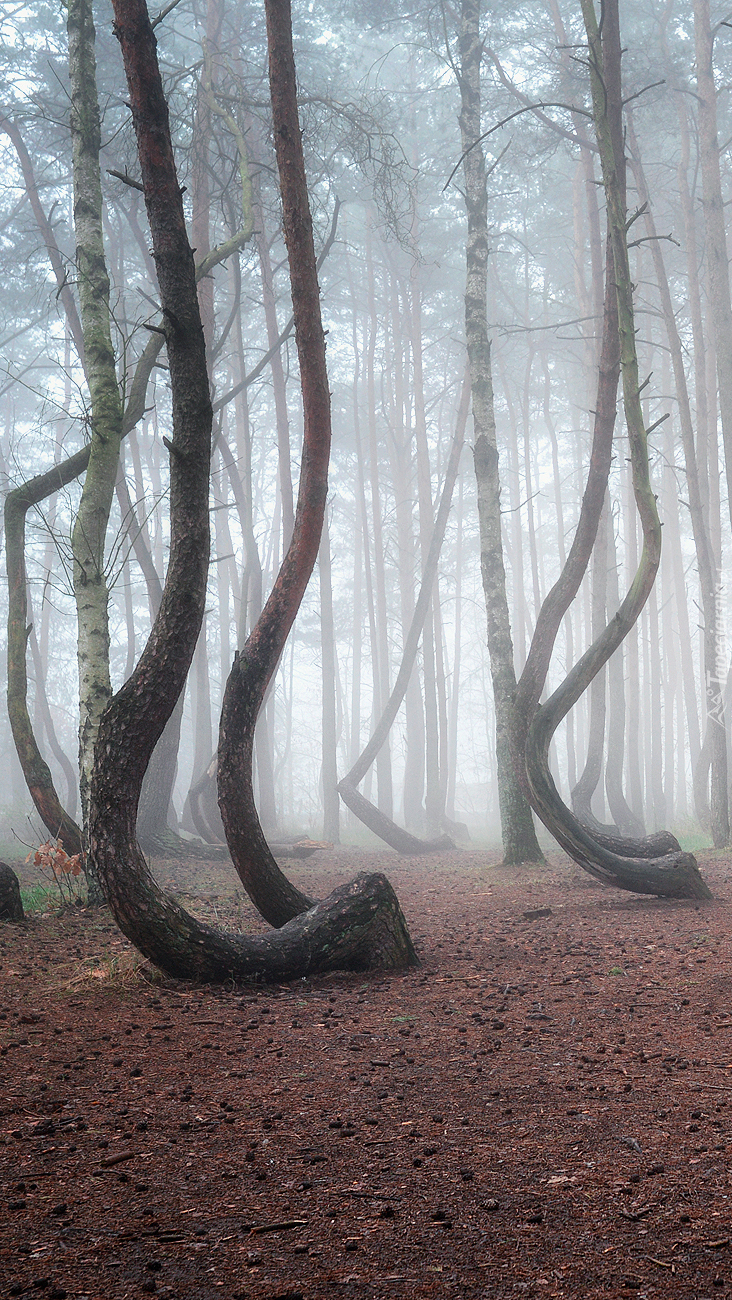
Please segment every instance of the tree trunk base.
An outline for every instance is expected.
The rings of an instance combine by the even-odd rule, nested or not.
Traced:
[[[616,825],[600,823],[586,804],[576,801],[572,791],[572,810],[575,817],[601,847],[627,858],[654,859],[669,854],[681,852],[681,845],[673,834],[666,830],[661,830],[651,835],[632,835],[623,833],[622,829]]]
[[[146,834],[138,832],[138,842],[145,853],[152,857],[187,860],[192,859],[206,861],[229,860],[229,852],[225,845],[214,845],[195,840],[187,840],[168,827],[163,830]]]
[[[549,770],[547,758],[548,743],[542,745],[531,728],[525,750],[526,772],[533,808],[560,845],[581,868],[605,884],[632,892],[668,898],[710,899],[712,894],[702,877],[693,854],[681,851],[676,840],[665,831],[636,843],[644,851],[636,857],[632,852],[634,842],[597,835],[577,819],[561,799]],[[661,851],[655,856],[650,855],[653,845],[661,845]],[[621,851],[616,851],[607,845],[616,845]],[[673,844],[670,852],[664,846]]]
[[[267,935],[247,936],[218,930],[194,918],[156,885],[139,850],[125,853],[126,871],[119,874],[114,867],[110,845],[96,842],[96,858],[113,915],[125,935],[149,961],[172,977],[215,983],[235,981],[284,981],[333,970],[399,969],[420,965],[398,899],[388,879],[381,873],[363,874]]]
[[[687,899],[710,900],[713,896],[701,875],[696,860],[692,854],[684,852],[670,853],[656,859],[624,859],[618,856],[615,864],[610,865],[604,860],[598,861],[575,849],[563,845],[580,867],[605,884],[632,892],[673,899]]]
[[[422,840],[400,827],[361,794],[356,787],[344,779],[339,783],[338,790],[343,800],[354,815],[375,834],[400,854],[413,856],[455,848],[455,843],[447,834],[431,840]]]

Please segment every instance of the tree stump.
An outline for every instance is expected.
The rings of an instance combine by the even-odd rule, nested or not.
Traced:
[[[15,873],[8,864],[0,861],[0,920],[22,923],[25,919],[23,906],[21,898],[19,881]]]

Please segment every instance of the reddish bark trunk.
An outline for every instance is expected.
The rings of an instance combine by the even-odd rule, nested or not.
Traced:
[[[266,6],[275,144],[281,179],[283,220],[290,270],[294,317],[303,396],[304,428],[301,473],[292,539],[273,588],[256,625],[232,667],[223,700],[219,741],[219,803],[229,850],[242,883],[263,917],[273,925],[281,925],[310,906],[310,900],[290,884],[279,870],[262,832],[254,801],[252,770],[254,728],[268,683],[274,673],[317,558],[324,515],[331,436],[330,401],[313,235],[297,110],[289,5],[286,0],[268,0]]]

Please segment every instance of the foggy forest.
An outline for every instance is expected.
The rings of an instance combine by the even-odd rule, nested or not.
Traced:
[[[732,298],[729,267],[732,17],[716,0],[440,0],[409,8],[378,0],[73,0],[0,5],[0,265],[0,476],[2,496],[0,892],[0,1279],[14,1295],[311,1300],[332,1294],[427,1297],[730,1295],[729,1254],[730,806],[732,459]]]
[[[326,516],[317,564],[257,726],[256,792],[266,833],[374,842],[335,792],[379,721],[401,661],[455,441],[462,447],[428,609],[403,704],[363,788],[364,796],[417,836],[453,834],[491,845],[500,841],[494,702],[483,593],[465,342],[466,213],[460,126],[459,13],[435,8],[408,20],[383,9],[306,7],[295,14],[300,107],[327,344],[333,435]],[[617,801],[627,802],[628,828],[710,835],[711,727],[727,704],[729,589],[724,577],[729,531],[724,442],[728,294],[717,276],[727,245],[707,214],[724,201],[726,145],[716,154],[715,68],[689,72],[711,31],[705,7],[632,4],[624,12],[623,86],[631,274],[650,470],[663,528],[661,567],[642,613],[596,684],[565,717],[552,741],[551,768],[565,803],[577,792],[599,823],[618,821]],[[212,543],[205,616],[183,702],[175,782],[164,825],[213,843],[223,840],[212,773],[221,703],[234,652],[255,622],[291,537],[302,433],[301,405],[266,87],[266,52],[259,6],[178,7],[167,17],[161,55],[178,167],[197,259],[238,237],[238,247],[206,276],[199,289],[215,414],[210,499]],[[500,482],[501,529],[515,673],[520,677],[542,603],[566,562],[587,477],[602,336],[604,207],[579,12],[551,3],[490,12],[480,83],[487,190],[487,311]],[[10,493],[88,445],[91,413],[76,304],[68,55],[58,12],[22,8],[4,15],[3,198],[3,479]],[[82,473],[31,505],[26,520],[28,707],[36,738],[68,815],[80,822],[78,766],[79,696],[73,573],[74,531]],[[105,542],[112,691],[128,678],[147,635],[166,567],[169,398],[165,360],[157,357],[123,442]],[[157,292],[118,49],[107,21],[97,34],[104,242],[110,284],[110,324],[122,405],[129,408],[156,319]],[[627,431],[619,410],[607,494],[592,562],[558,633],[545,691],[551,693],[617,608],[637,569],[641,532],[633,497]],[[2,718],[5,824],[28,839],[28,796],[6,713]],[[722,29],[714,49],[723,81],[728,40]],[[716,843],[728,842],[727,808],[717,812]],[[718,704],[710,709],[706,685],[718,677]]]

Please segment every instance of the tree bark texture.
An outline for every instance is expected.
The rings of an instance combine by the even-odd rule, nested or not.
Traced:
[[[83,468],[88,453],[85,448],[82,453],[9,493],[5,499],[4,512],[6,563],[8,586],[7,704],[13,739],[27,785],[37,811],[50,835],[58,839],[70,857],[82,851],[81,829],[64,809],[58,797],[50,770],[39,749],[27,707],[27,643],[29,634],[25,553],[25,523],[28,510],[52,492],[72,481]]]
[[[152,881],[134,835],[141,786],[150,757],[183,688],[203,614],[209,551],[208,486],[210,455],[211,408],[193,262],[172,155],[166,107],[155,54],[155,41],[144,4],[122,2],[115,11],[117,33],[123,48],[165,323],[172,390],[173,436],[169,446],[171,461],[171,550],[167,577],[154,626],[134,672],[106,709],[100,728],[90,802],[89,853],[119,925],[145,954],[165,965],[165,946],[169,940],[177,956],[168,955],[166,970],[174,966],[183,974],[184,912],[168,902]],[[171,940],[173,915],[178,926],[177,939]]]
[[[465,325],[471,380],[474,433],[474,460],[477,485],[482,577],[487,611],[487,632],[496,716],[496,745],[499,801],[505,863],[543,861],[528,802],[520,784],[511,753],[511,734],[515,724],[514,695],[516,684],[501,531],[499,463],[494,412],[490,343],[487,322],[487,285],[488,239],[486,165],[481,144],[481,104],[480,73],[483,45],[480,33],[480,0],[462,0],[460,34],[460,127],[464,161],[465,195],[468,224],[466,258]]]

